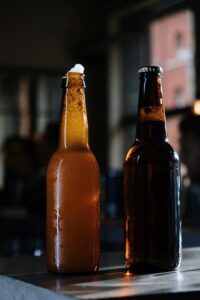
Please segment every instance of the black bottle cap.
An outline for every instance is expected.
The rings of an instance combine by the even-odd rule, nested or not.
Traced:
[[[156,66],[145,66],[141,67],[138,71],[139,74],[146,73],[162,74],[163,72],[163,71],[162,67]]]

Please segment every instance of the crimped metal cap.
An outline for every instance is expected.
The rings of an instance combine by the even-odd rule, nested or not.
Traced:
[[[163,72],[163,71],[162,67],[156,66],[144,66],[142,67],[138,70],[139,75],[140,74],[145,73],[149,73],[162,74]]]

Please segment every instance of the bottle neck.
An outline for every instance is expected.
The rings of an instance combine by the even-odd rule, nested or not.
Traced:
[[[136,134],[136,143],[152,142],[156,143],[157,142],[163,142],[167,140],[166,126],[165,113],[163,103],[163,98],[162,89],[161,78],[159,74],[147,74],[145,73],[140,75],[139,98],[137,119]]]
[[[83,75],[79,73],[68,73],[66,76],[66,81],[64,82],[62,100],[62,106],[60,127],[59,150],[63,150],[65,149],[70,150],[80,150],[88,148],[88,125],[86,108],[85,99],[85,85]]]

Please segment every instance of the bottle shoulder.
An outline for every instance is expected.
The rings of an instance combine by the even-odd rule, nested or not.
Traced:
[[[162,143],[155,143],[157,144],[149,143],[144,144],[142,143],[137,143],[132,146],[129,150],[125,158],[125,161],[137,160],[138,163],[143,163],[147,162],[152,163],[157,163],[163,161],[179,162],[179,157],[177,153],[170,144],[166,141]]]
[[[58,149],[52,156],[49,162],[48,166],[48,170],[52,168],[56,168],[61,167],[61,169],[63,165],[67,167],[73,166],[75,164],[77,165],[78,163],[83,164],[92,164],[95,168],[99,169],[99,166],[97,160],[95,156],[89,148],[88,149],[74,150],[62,150]]]
[[[71,185],[75,186],[80,187],[82,186],[83,190],[87,190],[90,191],[94,189],[94,187],[99,189],[100,181],[100,174],[99,167],[97,161],[94,156],[90,151],[57,151],[52,157],[49,163],[47,170],[47,179],[48,187],[51,183],[53,184],[52,189],[61,189],[62,187],[71,190]],[[76,193],[75,191],[71,193]]]

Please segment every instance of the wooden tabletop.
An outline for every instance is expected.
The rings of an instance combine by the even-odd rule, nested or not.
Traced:
[[[200,248],[183,249],[183,257],[181,265],[178,271],[158,273],[148,274],[139,274],[127,275],[123,265],[123,257],[122,253],[103,253],[101,259],[101,267],[98,273],[91,275],[56,275],[48,274],[46,270],[45,261],[45,257],[22,257],[0,258],[0,273],[11,277],[14,282],[13,278],[19,280],[18,284],[23,283],[30,283],[39,289],[38,296],[43,290],[38,287],[46,288],[49,292],[54,291],[52,299],[67,299],[67,295],[71,296],[77,299],[123,299],[127,298],[138,299],[158,299],[162,294],[162,299],[200,299]],[[2,287],[0,283],[0,300],[1,296]],[[32,299],[45,299],[39,296]],[[51,299],[50,294],[46,299]],[[17,292],[14,299],[17,299]],[[12,281],[8,284],[12,285]]]

